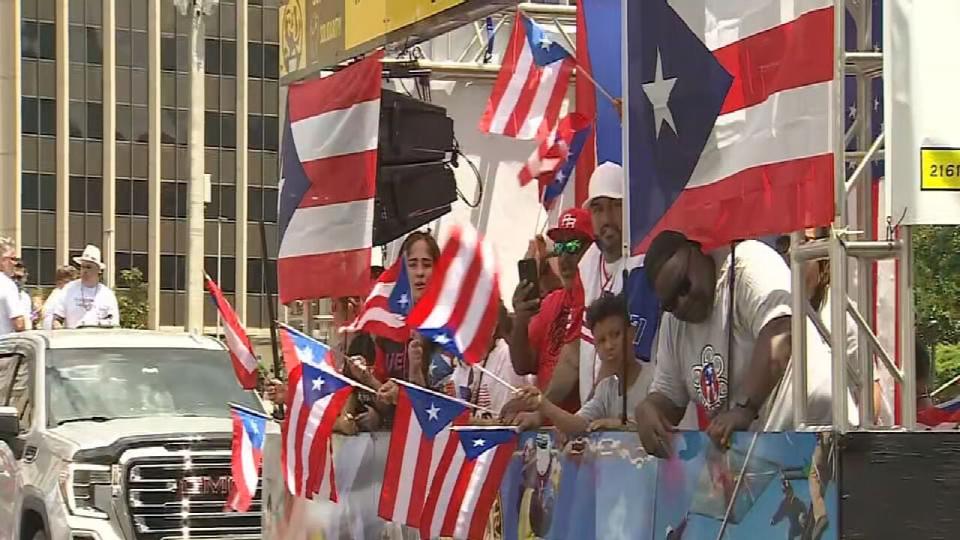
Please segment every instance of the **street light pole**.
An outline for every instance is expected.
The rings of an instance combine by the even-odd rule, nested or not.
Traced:
[[[203,333],[203,286],[205,177],[204,154],[204,117],[205,101],[204,82],[205,43],[204,39],[205,27],[204,17],[211,14],[219,0],[174,0],[181,14],[190,17],[189,47],[192,55],[190,74],[189,132],[188,222],[186,283],[187,289],[186,332]]]

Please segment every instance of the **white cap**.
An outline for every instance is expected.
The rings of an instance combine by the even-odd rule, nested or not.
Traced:
[[[584,208],[588,208],[591,202],[597,198],[608,198],[622,200],[624,192],[624,175],[623,168],[618,164],[611,162],[604,162],[595,168],[589,182],[588,198],[583,205]]]
[[[102,270],[106,268],[101,259],[101,251],[97,246],[91,245],[87,245],[82,253],[80,257],[74,257],[73,260],[76,264],[81,265],[85,262],[95,264]]]

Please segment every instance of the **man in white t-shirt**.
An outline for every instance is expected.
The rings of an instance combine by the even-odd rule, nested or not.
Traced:
[[[654,239],[646,254],[646,271],[664,310],[659,331],[656,372],[649,397],[637,407],[636,415],[641,442],[650,454],[665,457],[670,453],[669,434],[680,420],[689,402],[695,399],[712,419],[706,433],[722,448],[728,447],[732,431],[760,428],[771,410],[768,398],[780,381],[789,362],[791,350],[791,315],[790,272],[778,254],[760,241],[747,241],[737,244],[733,250],[727,248],[704,254],[698,243],[675,231],[664,231]],[[732,322],[730,296],[731,284],[730,263],[734,257]]]
[[[55,322],[63,327],[70,329],[87,326],[119,327],[120,318],[117,300],[112,290],[100,282],[100,276],[105,267],[101,260],[100,250],[96,246],[87,245],[81,256],[74,258],[74,262],[81,267],[80,278],[66,285],[53,311]]]
[[[0,336],[15,332],[25,331],[28,313],[24,312],[19,289],[12,279],[18,259],[15,245],[12,240],[0,236]]]
[[[623,257],[622,234],[623,225],[622,206],[625,177],[622,167],[612,162],[605,162],[596,168],[590,179],[588,197],[583,207],[590,211],[595,240],[582,257],[578,265],[578,277],[583,290],[584,306],[589,306],[604,293],[619,294],[623,292],[623,270],[629,271],[627,299],[631,325],[634,329],[634,357],[642,361],[653,361],[653,348],[659,312],[656,298],[643,275],[642,257]],[[593,393],[597,381],[613,373],[601,372],[601,363],[595,349],[593,337],[585,320],[581,320],[581,339],[564,346],[546,393],[549,399],[559,402],[577,385],[581,403],[586,403]]]

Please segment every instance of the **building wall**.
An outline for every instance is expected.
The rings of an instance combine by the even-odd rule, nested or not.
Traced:
[[[64,20],[58,20],[57,0],[4,0],[0,5],[4,14],[21,5],[19,59],[12,59],[6,37],[0,63],[0,96],[9,96],[14,62],[21,64],[20,134],[6,121],[0,130],[0,163],[5,176],[0,224],[5,235],[19,234],[32,286],[52,287],[58,247],[72,258],[87,244],[104,244],[104,108],[112,106],[104,101],[104,0],[69,0]],[[159,284],[159,325],[183,326],[186,316],[185,297],[189,75],[191,56],[188,46],[189,19],[179,15],[172,1],[160,0],[160,65],[149,65],[148,15],[152,0],[115,0],[115,79],[116,263],[108,272],[138,267],[151,284]],[[237,265],[247,265],[247,324],[255,328],[267,324],[265,287],[274,287],[279,134],[278,99],[278,41],[277,0],[249,0],[246,20],[248,32],[247,135],[248,222],[237,221],[237,152],[237,123],[238,23],[236,0],[221,0],[206,24],[205,170],[211,177],[211,201],[206,208],[204,268],[218,280],[232,302],[236,288]],[[149,276],[149,98],[151,86],[159,84],[160,128],[159,251],[159,275]],[[68,133],[59,133],[57,100],[58,62],[67,62]],[[57,140],[67,139],[68,179],[57,186]],[[65,194],[67,236],[67,246],[57,245],[57,203]],[[247,229],[247,260],[236,260],[237,227]],[[259,220],[266,220],[269,260],[263,264]],[[15,139],[22,143],[20,174],[11,174],[16,165],[11,154]],[[65,58],[58,58],[57,29],[67,31]],[[205,325],[216,325],[215,310],[206,302]],[[19,190],[19,210],[8,199],[14,182]],[[21,223],[9,217],[15,212]]]

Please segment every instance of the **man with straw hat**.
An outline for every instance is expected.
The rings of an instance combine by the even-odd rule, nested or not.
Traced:
[[[65,286],[58,302],[53,311],[55,323],[69,329],[90,326],[117,327],[121,324],[117,300],[114,292],[100,282],[100,276],[105,267],[101,260],[101,253],[99,248],[93,245],[87,245],[82,254],[72,260],[80,266],[80,279],[71,282]]]

